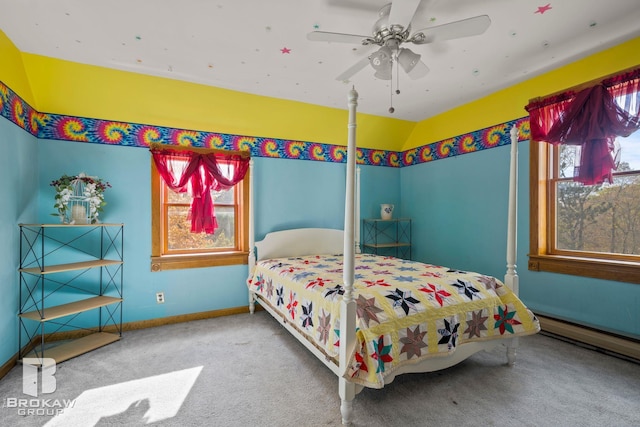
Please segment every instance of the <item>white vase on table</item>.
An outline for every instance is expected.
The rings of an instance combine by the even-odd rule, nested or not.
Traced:
[[[394,205],[392,204],[381,204],[381,219],[385,220],[389,220],[392,219],[392,214],[394,209]]]

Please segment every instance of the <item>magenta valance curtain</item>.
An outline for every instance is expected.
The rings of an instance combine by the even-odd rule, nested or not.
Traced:
[[[544,141],[553,144],[581,145],[581,159],[574,175],[574,181],[589,185],[601,183],[605,181],[612,182],[612,170],[616,167],[612,156],[614,140],[618,136],[626,137],[640,128],[640,68],[603,81],[598,84],[575,93],[570,91],[548,98],[535,100],[525,107],[530,115],[531,140]]]
[[[188,217],[191,221],[191,232],[212,234],[218,226],[216,221],[211,191],[223,191],[231,188],[243,179],[248,169],[250,158],[236,154],[210,153],[203,153],[176,149],[158,148],[152,147],[150,151],[159,174],[170,189],[178,193],[189,192],[192,197],[192,201]]]

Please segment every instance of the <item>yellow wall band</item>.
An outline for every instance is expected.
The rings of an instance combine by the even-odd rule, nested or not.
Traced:
[[[33,96],[29,81],[25,71],[21,52],[15,46],[2,30],[0,30],[0,81],[4,82],[23,99],[30,105],[37,109],[37,105]]]
[[[347,89],[345,85],[345,110],[261,96],[192,83],[81,64],[30,54],[24,54],[25,67],[31,79],[39,110],[48,113],[119,121],[232,134],[261,136],[284,139],[310,141],[346,146],[347,112]],[[360,146],[383,149],[400,148],[415,126],[415,122],[358,114],[358,140]]]

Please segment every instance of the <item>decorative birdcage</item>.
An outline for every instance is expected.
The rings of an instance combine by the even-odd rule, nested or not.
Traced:
[[[90,224],[99,222],[98,217],[105,203],[103,194],[106,189],[111,186],[108,182],[103,181],[97,177],[88,176],[82,172],[76,176],[63,175],[60,179],[52,181],[51,185],[55,187],[57,192],[55,197],[56,201],[55,208],[58,208],[58,213],[53,215],[58,215],[62,223],[69,224]]]
[[[68,222],[74,224],[86,224],[91,223],[91,205],[89,197],[85,196],[87,186],[84,181],[77,179],[72,182],[73,192],[69,199],[66,213]]]

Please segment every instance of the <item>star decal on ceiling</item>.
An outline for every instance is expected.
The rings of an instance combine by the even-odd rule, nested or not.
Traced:
[[[550,3],[544,6],[539,6],[536,11],[536,12],[533,13],[538,13],[543,14],[547,11],[553,8],[551,6]]]
[[[286,47],[282,47],[284,48],[280,49],[282,54],[289,54],[291,53],[291,49],[290,49]]]

